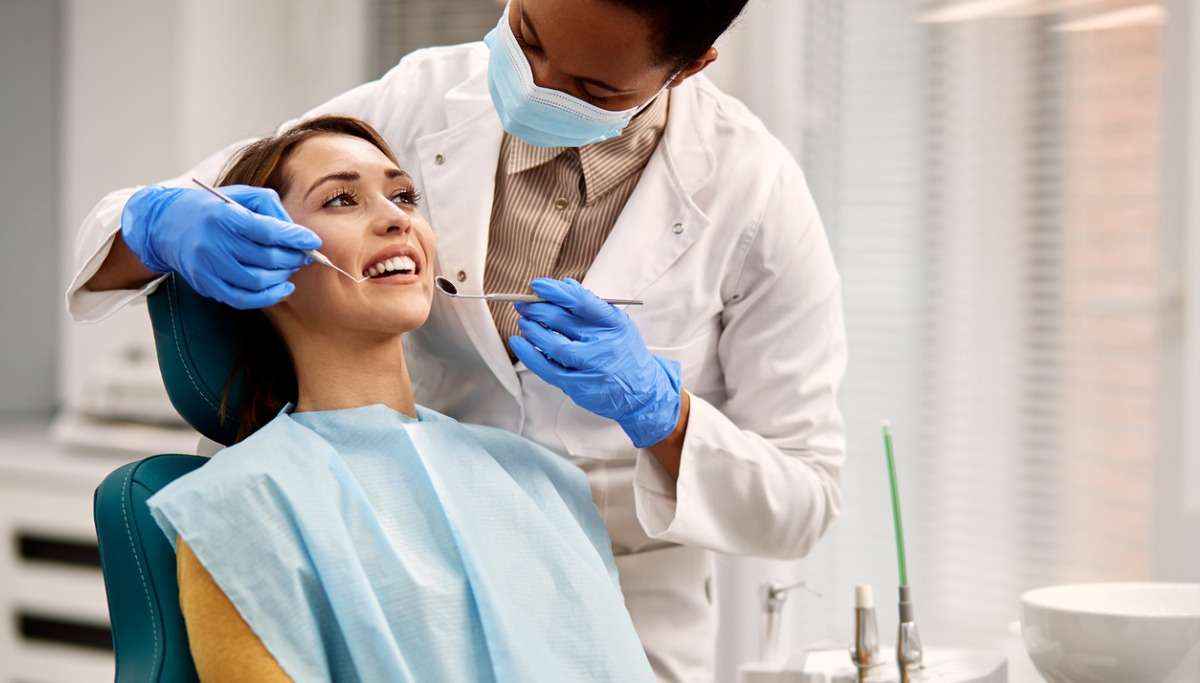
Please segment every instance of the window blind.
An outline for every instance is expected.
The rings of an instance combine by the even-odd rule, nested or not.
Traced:
[[[845,475],[845,513],[810,557],[798,563],[795,572],[834,599],[794,615],[794,645],[852,635],[850,597],[855,583],[874,583],[885,641],[893,634],[896,567],[879,419],[890,417],[896,444],[909,564],[922,634],[927,644],[1006,650],[1015,681],[1031,670],[1013,631],[1020,591],[1049,583],[1151,578],[1155,471],[1156,343],[1161,332],[1158,308],[1158,139],[1161,20],[1156,4],[1132,0],[1049,2],[826,3],[809,0],[796,36],[841,36],[822,45],[838,54],[806,59],[793,119],[803,131],[796,155],[810,176],[842,272],[851,357],[841,401],[847,420],[849,455]],[[840,114],[835,122],[804,115],[827,104]]]
[[[397,63],[401,57],[419,48],[462,43],[481,40],[486,33],[496,26],[505,2],[498,0],[370,0],[372,21],[370,29],[370,63],[373,78],[381,75]]]

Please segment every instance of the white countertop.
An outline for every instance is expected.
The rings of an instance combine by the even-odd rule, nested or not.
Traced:
[[[11,486],[20,481],[37,482],[62,486],[83,486],[93,488],[108,474],[123,464],[157,453],[195,453],[198,436],[190,430],[168,430],[121,424],[102,425],[78,421],[64,429],[63,425],[44,418],[10,419],[0,420],[0,480]]]

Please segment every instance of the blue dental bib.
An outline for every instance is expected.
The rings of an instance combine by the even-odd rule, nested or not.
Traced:
[[[522,438],[491,428],[465,425],[422,408],[417,421],[382,405],[338,411],[283,413],[248,439],[217,454],[209,463],[165,488],[148,503],[170,542],[182,537],[283,669],[296,681],[653,681],[653,675],[624,606],[607,535],[582,472],[562,458]]]

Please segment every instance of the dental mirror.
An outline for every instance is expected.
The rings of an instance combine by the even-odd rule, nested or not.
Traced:
[[[533,303],[546,301],[535,294],[460,294],[455,284],[444,276],[437,276],[434,281],[438,290],[454,298],[471,299],[481,299],[487,301],[513,303]],[[642,300],[622,299],[610,299],[604,298],[605,302],[616,305],[642,305]]]

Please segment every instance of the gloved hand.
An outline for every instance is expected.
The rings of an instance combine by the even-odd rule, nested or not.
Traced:
[[[663,359],[649,353],[635,324],[626,313],[602,300],[572,279],[558,280],[540,278],[533,281],[532,290],[547,302],[514,304],[519,315],[518,326],[524,337],[510,336],[509,344],[517,358],[544,380],[560,388],[578,405],[594,413],[617,421],[638,448],[644,448],[659,442],[673,431],[679,418],[681,397],[680,366],[677,361]]]
[[[240,309],[261,308],[274,304],[291,293],[295,286],[287,280],[297,269],[312,260],[300,250],[320,248],[321,241],[315,233],[292,222],[274,190],[233,184],[222,188],[222,192],[238,203],[230,204],[202,189],[150,186],[137,191],[126,203],[122,216],[122,235],[127,245],[148,269],[157,273],[176,272],[201,294]]]

